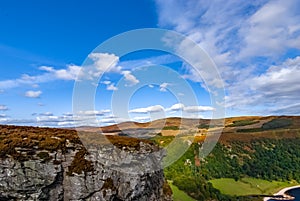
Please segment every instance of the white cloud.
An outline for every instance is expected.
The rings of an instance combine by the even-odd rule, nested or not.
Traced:
[[[106,113],[110,113],[111,111],[107,109],[108,110],[96,110],[80,111],[75,114],[77,115],[92,116],[96,115],[98,116],[102,116]],[[73,114],[68,114],[65,116],[69,116]]]
[[[39,114],[31,114],[37,118],[33,119],[17,119],[9,118],[5,115],[0,115],[0,122],[4,124],[23,125],[34,125],[50,127],[63,127],[86,126],[102,126],[121,121],[121,122],[125,120],[110,115],[106,115],[110,113],[110,110],[98,110],[94,111],[82,111],[77,114],[67,113],[60,116],[53,115],[52,111]],[[95,116],[93,116],[96,115],[96,119]]]
[[[55,116],[51,115],[53,116],[40,116],[36,117],[36,121],[39,122],[53,122],[51,123],[56,122],[60,122],[60,118],[59,116]]]
[[[291,61],[294,56],[290,56],[289,52],[297,52],[300,48],[300,9],[299,11],[300,2],[296,0],[292,0],[282,1],[278,0],[239,1],[208,1],[204,0],[194,1],[156,0],[160,26],[178,31],[188,36],[197,43],[210,55],[212,59],[217,65],[220,74],[225,83],[227,93],[226,100],[226,106],[231,108],[236,111],[252,111],[253,114],[262,111],[262,113],[270,111],[272,107],[283,108],[284,104],[293,107],[294,103],[299,100],[299,83],[297,80],[299,70],[297,66],[293,66],[282,61],[290,59]],[[200,75],[205,78],[210,78],[209,72],[197,72],[189,66],[183,66],[186,71],[184,78],[189,79],[195,82],[203,82]],[[218,80],[210,79],[211,83],[218,85]],[[183,51],[189,50],[189,48],[182,46]],[[258,71],[263,73],[257,76]],[[193,55],[196,60],[198,55]],[[294,62],[300,62],[296,58]],[[273,64],[277,65],[270,67]]]
[[[31,91],[27,91],[25,94],[26,97],[33,98],[39,98],[42,93],[42,91],[33,91],[29,90]]]
[[[115,91],[119,89],[115,86],[115,84],[108,80],[104,80],[106,81],[100,82],[105,85],[106,85],[106,90]]]
[[[184,109],[185,112],[192,113],[200,112],[213,111],[214,109],[213,107],[207,106],[186,106]]]
[[[184,111],[188,113],[205,112],[214,110],[214,108],[209,106],[185,106],[185,105],[181,103],[177,103],[168,108],[165,109],[164,107],[160,105],[156,105],[143,108],[138,108],[130,110],[129,109],[129,113],[135,113],[144,114],[152,112],[163,112],[161,111],[171,112]]]
[[[0,118],[4,118],[8,116],[5,114],[0,114]]]
[[[7,123],[9,119],[5,118],[0,118],[0,122],[3,123],[7,124],[5,123]]]
[[[160,90],[162,92],[166,92],[167,91],[167,87],[171,85],[172,84],[168,83],[164,82],[165,83],[160,84],[159,88],[160,87],[159,91]]]
[[[147,117],[134,117],[133,120],[139,122],[146,122],[151,120],[151,118],[146,116]]]
[[[113,84],[109,84],[111,85],[107,85],[106,89],[108,90],[115,91],[119,89]]]
[[[171,106],[171,107],[166,109],[166,111],[174,112],[179,111],[184,111],[188,113],[205,112],[209,111],[213,111],[214,109],[213,107],[207,106],[185,106],[185,105],[181,103],[178,103]]]
[[[4,80],[0,81],[0,90],[8,89],[17,87],[21,87],[25,85],[29,85],[34,87],[34,88],[38,87],[38,84],[45,83],[57,80],[76,80],[77,76],[81,69],[81,67],[73,65],[67,65],[67,69],[54,69],[53,67],[43,66],[39,67],[39,70],[44,71],[44,73],[37,75],[33,75],[23,74],[20,78],[8,80]]]
[[[147,86],[150,88],[154,88],[154,85],[150,84]]]
[[[282,63],[278,65],[269,67],[269,69],[265,72],[260,75],[255,76],[251,76],[251,77],[233,85],[228,88],[230,95],[226,97],[227,106],[235,108],[240,108],[244,110],[248,106],[252,106],[252,111],[256,106],[264,107],[259,109],[263,112],[270,112],[284,108],[289,105],[294,105],[300,98],[300,79],[299,81],[300,73],[300,56],[293,59],[288,59]],[[291,113],[290,112],[287,107],[287,113]],[[281,109],[282,113],[284,114],[283,109]]]
[[[292,104],[300,99],[300,60],[300,56],[296,57],[296,58],[287,60],[278,66],[271,66],[267,71],[267,72],[259,76],[253,78],[248,81],[253,84],[251,84],[251,90],[260,94],[261,96],[261,101],[268,102],[274,102],[280,103],[285,105],[288,104]]]
[[[164,111],[164,107],[160,105],[153,105],[155,106],[151,106],[143,108],[138,108],[127,111],[130,113],[140,113],[142,114],[154,112],[159,112]]]
[[[273,1],[270,1],[264,5],[253,14],[250,18],[246,20],[244,26],[240,30],[239,34],[244,37],[244,42],[245,46],[242,49],[240,55],[242,58],[252,56],[269,56],[274,57],[286,50],[288,48],[300,48],[300,39],[299,35],[300,28],[299,24],[300,16],[300,11],[295,8],[299,7],[299,1],[291,0],[284,1],[277,0]]]
[[[51,112],[43,112],[45,113],[41,113],[38,115],[43,116],[53,116],[53,113]]]
[[[178,111],[183,110],[185,106],[183,105],[185,104],[179,103],[172,105],[171,107],[166,109],[166,111]]]
[[[124,75],[125,79],[125,80],[129,82],[129,86],[131,86],[135,85],[139,83],[139,80],[133,75],[132,75],[130,71],[123,71],[122,74]]]
[[[76,80],[78,75],[82,68],[78,66],[74,65],[69,65],[68,64],[67,69],[55,69],[52,67],[42,66],[38,69],[49,72],[50,74],[49,76],[59,80]]]
[[[299,5],[299,1],[295,0],[282,1],[278,0],[272,1],[227,1],[225,2],[201,0],[197,1],[156,0],[159,17],[159,25],[163,27],[171,28],[187,35],[201,46],[213,59],[222,72],[224,72],[222,68],[234,62],[240,62],[238,55],[248,56],[264,56],[261,54],[273,55],[278,52],[290,47],[300,48],[299,32],[300,28],[299,23],[300,18]]]
[[[108,80],[107,80],[100,83],[102,83],[103,84],[108,85],[112,82]]]
[[[0,111],[4,111],[8,110],[8,107],[5,105],[0,105]]]
[[[270,112],[272,114],[283,114],[281,113],[292,115],[299,115],[300,113],[300,103],[295,103],[297,104],[292,104],[277,108],[271,109]]]
[[[118,66],[119,58],[119,57],[113,54],[105,53],[92,53],[87,56],[93,61],[93,64],[89,66],[86,66],[86,68],[84,72],[84,76],[88,76],[86,75],[88,72],[89,76],[95,77],[98,77],[104,73],[107,72],[114,72],[121,73],[122,66]]]

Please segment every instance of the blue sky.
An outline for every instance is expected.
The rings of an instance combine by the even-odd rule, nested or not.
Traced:
[[[200,117],[209,118],[215,109],[211,103],[210,94],[199,74],[179,58],[161,51],[139,51],[120,57],[112,53],[94,51],[99,44],[118,34],[135,29],[150,28],[162,28],[179,32],[197,43],[210,57],[216,65],[225,86],[226,116],[253,115],[300,115],[300,20],[299,1],[295,0],[282,1],[278,0],[230,1],[183,0],[99,1],[11,1],[0,1],[0,116],[0,124],[36,125],[41,126],[73,126],[77,116],[73,117],[72,98],[74,83],[79,81],[78,76],[84,66],[85,58],[91,58],[98,69],[107,62],[116,61],[109,72],[94,72],[93,76],[101,74],[95,97],[95,111],[81,111],[85,116],[96,115],[100,125],[105,125],[120,121],[132,120],[143,121],[166,116]],[[123,91],[120,85],[122,79],[127,87],[139,86],[142,81],[138,76],[139,68],[147,64],[165,66],[182,79],[192,88],[197,99],[197,104],[187,104],[179,101],[177,97],[186,96],[184,88],[180,88],[175,78],[171,80],[163,73],[150,70],[157,79],[157,83],[143,86],[124,103],[128,105],[127,116],[122,117],[114,112],[112,95]],[[175,95],[172,91],[172,87],[178,89]]]

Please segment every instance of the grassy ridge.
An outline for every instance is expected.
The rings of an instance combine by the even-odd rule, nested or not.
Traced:
[[[229,178],[223,178],[219,179],[214,179],[209,181],[212,183],[213,187],[221,191],[221,193],[228,195],[234,196],[259,195],[259,194],[264,195],[271,195],[277,192],[281,189],[287,187],[296,185],[297,183],[286,182],[272,181],[272,182],[265,180],[253,178],[243,178],[237,181],[233,179]]]

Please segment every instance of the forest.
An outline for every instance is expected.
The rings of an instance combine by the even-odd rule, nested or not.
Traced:
[[[290,181],[294,180],[299,183],[300,181],[300,138],[296,138],[292,140],[283,138],[279,139],[262,138],[248,141],[243,141],[235,140],[229,143],[225,143],[219,142],[208,156],[202,159],[198,158],[198,153],[201,146],[201,142],[194,142],[186,153],[176,162],[164,170],[166,178],[172,181],[179,189],[184,191],[193,198],[197,200],[261,200],[260,195],[235,197],[221,194],[221,192],[213,187],[209,180],[220,178],[232,178],[236,181],[246,177],[262,179],[270,181]],[[200,164],[196,161],[200,160]]]

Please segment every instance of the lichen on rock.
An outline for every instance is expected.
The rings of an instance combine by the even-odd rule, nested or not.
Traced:
[[[165,190],[167,189],[164,178],[163,171],[160,167],[160,162],[164,155],[163,151],[149,141],[115,136],[108,138],[112,144],[94,146],[86,148],[81,142],[75,130],[48,128],[5,126],[0,126],[0,200],[54,200],[66,200],[81,201],[85,200],[89,201],[96,200],[128,200],[150,201],[171,200],[170,192]]]

